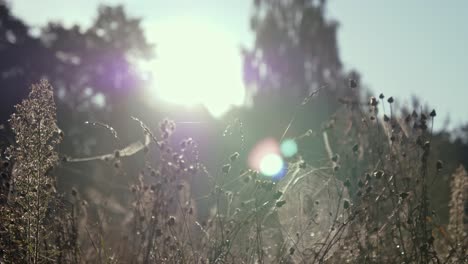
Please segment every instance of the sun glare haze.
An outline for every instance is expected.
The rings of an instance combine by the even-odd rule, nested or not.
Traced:
[[[202,105],[215,117],[220,117],[234,105],[241,105],[244,101],[245,92],[241,76],[241,60],[237,43],[222,27],[195,17],[175,17],[157,23],[151,29],[149,36],[150,40],[156,43],[157,56],[150,66],[154,81],[150,91],[159,98],[168,102],[187,107]]]
[[[43,0],[0,0],[0,211],[0,263],[118,263],[145,264],[174,263],[273,264],[398,263],[453,264],[468,263],[468,103],[468,51],[468,1],[402,0],[387,1],[279,0],[175,0],[97,0],[75,1]]]

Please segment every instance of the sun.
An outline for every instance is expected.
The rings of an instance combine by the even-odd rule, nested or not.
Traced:
[[[204,106],[214,117],[220,117],[232,107],[242,105],[244,101],[245,91],[242,79],[242,70],[241,57],[236,43],[227,31],[216,25],[201,18],[191,17],[174,17],[154,24],[150,29],[150,39],[156,43],[157,56],[151,66],[154,80],[152,91],[157,97],[168,102],[189,107],[200,105]]]

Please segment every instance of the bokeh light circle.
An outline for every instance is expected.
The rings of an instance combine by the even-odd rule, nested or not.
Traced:
[[[298,146],[295,140],[293,139],[286,139],[281,143],[280,148],[282,155],[287,158],[293,157],[298,151]]]
[[[260,171],[263,175],[271,177],[278,175],[283,169],[284,165],[284,163],[282,159],[279,155],[273,153],[265,155],[261,160],[260,165]]]
[[[248,160],[249,166],[250,168],[259,172],[264,176],[272,178],[272,180],[279,180],[286,174],[287,170],[287,165],[283,159],[278,141],[273,138],[267,138],[260,141],[254,146],[249,155]]]

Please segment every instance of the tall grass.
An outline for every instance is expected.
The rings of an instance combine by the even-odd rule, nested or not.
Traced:
[[[63,135],[56,125],[52,88],[45,80],[32,87],[31,95],[19,105],[10,122],[17,141],[3,154],[2,183],[0,198],[0,262],[11,263],[464,263],[468,261],[466,226],[461,225],[467,173],[460,170],[454,174],[449,228],[441,223],[430,202],[428,188],[436,177],[444,173],[443,162],[437,159],[432,148],[432,126],[437,112],[415,111],[411,114],[399,116],[393,106],[394,98],[373,97],[365,104],[359,102],[358,96],[342,99],[343,107],[323,127],[322,131],[308,132],[296,137],[298,143],[302,139],[323,141],[327,149],[326,160],[321,162],[307,162],[298,154],[287,160],[288,172],[281,180],[273,180],[243,166],[236,151],[228,155],[217,171],[209,172],[199,159],[197,142],[190,137],[175,145],[170,142],[176,130],[175,122],[163,119],[157,131],[153,131],[143,122],[134,117],[146,137],[146,143],[138,143],[106,155],[95,157],[113,165],[117,174],[124,175],[123,159],[139,151],[145,152],[145,164],[128,189],[129,204],[121,218],[108,214],[104,207],[113,207],[112,203],[101,203],[94,211],[90,210],[97,201],[85,201],[76,189],[64,190],[72,194],[65,197],[56,191],[53,170],[58,164],[58,154],[55,150]],[[202,195],[192,189],[194,179],[205,178],[210,191]],[[200,208],[210,206],[209,217],[202,216]],[[79,159],[65,159],[61,162],[84,162]],[[115,136],[116,132],[111,126],[103,125]],[[314,103],[313,98],[307,98],[306,103]],[[288,127],[295,125],[292,119]]]

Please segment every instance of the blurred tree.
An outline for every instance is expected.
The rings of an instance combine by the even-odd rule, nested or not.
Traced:
[[[74,26],[68,29],[59,24],[51,23],[42,30],[41,38],[43,45],[54,52],[54,60],[49,75],[55,85],[59,89],[58,93],[62,100],[74,108],[90,108],[89,100],[94,98],[96,103],[96,97],[102,94],[109,103],[105,106],[98,103],[98,106],[106,107],[110,107],[121,99],[136,92],[142,85],[143,79],[134,67],[133,63],[139,59],[149,59],[152,55],[152,45],[148,44],[140,25],[140,20],[127,17],[122,6],[113,7],[101,6],[97,18],[90,28],[83,30],[78,26]]]
[[[356,71],[346,72],[343,68],[339,53],[336,35],[338,27],[338,23],[325,18],[326,1],[302,0],[287,1],[273,0],[254,0],[254,12],[251,18],[251,28],[256,37],[253,48],[243,50],[244,62],[244,79],[248,87],[254,107],[254,115],[248,114],[245,118],[246,125],[255,124],[260,117],[275,117],[260,128],[255,127],[255,132],[254,140],[266,135],[280,138],[288,126],[288,132],[285,136],[298,136],[310,129],[319,132],[326,121],[330,119],[340,105],[338,98],[350,97],[356,100],[359,96],[359,87],[360,76]],[[309,142],[302,144],[302,153],[308,160],[317,160],[324,153],[322,141],[313,143]],[[301,106],[302,101],[321,87],[325,87],[316,93],[317,100],[313,99],[308,103]],[[356,88],[350,88],[347,81],[351,76],[357,83]],[[294,118],[294,122],[289,128],[289,121]],[[276,135],[271,135],[272,131],[276,131]]]
[[[80,137],[78,129],[72,129],[73,126],[82,126],[83,122],[87,120],[109,123],[118,131],[127,131],[130,120],[130,115],[138,115],[144,111],[141,94],[145,79],[135,66],[138,60],[150,59],[152,55],[152,45],[148,43],[140,24],[140,19],[131,18],[126,15],[122,6],[113,7],[101,6],[98,10],[98,15],[93,24],[87,29],[81,29],[78,25],[68,28],[56,23],[50,23],[47,27],[43,28],[40,36],[41,42],[52,54],[50,68],[46,74],[50,81],[55,86],[58,99],[59,123],[67,133],[73,131],[74,142],[64,142],[74,144],[67,149],[79,150],[83,146],[87,149],[85,141],[95,144],[96,139],[90,136],[90,131],[86,130],[86,136]],[[130,129],[129,133],[122,133],[122,140],[135,140]],[[101,147],[108,148],[116,142],[102,142]],[[106,130],[96,136],[110,135]]]
[[[139,20],[128,16],[122,6],[111,7],[107,6],[99,7],[97,17],[90,27],[84,29],[76,25],[68,28],[58,23],[50,23],[35,34],[31,34],[31,29],[20,19],[11,14],[8,4],[4,1],[0,0],[0,86],[3,93],[0,99],[0,123],[6,123],[14,109],[13,106],[27,96],[30,84],[37,82],[41,77],[46,77],[52,85],[56,96],[58,124],[66,136],[60,147],[62,153],[75,156],[80,156],[111,151],[128,142],[132,142],[140,138],[142,132],[138,125],[131,123],[130,115],[140,116],[145,112],[142,93],[146,78],[135,68],[137,60],[150,59],[153,53],[153,46],[147,42]],[[61,181],[71,185],[80,184],[87,177],[77,177],[71,171],[79,172],[80,176],[88,175],[89,179],[95,179],[95,164],[80,164],[79,168],[67,165],[68,170],[62,173]],[[109,137],[110,133],[106,130],[89,128],[83,124],[85,120],[98,121],[110,124],[119,132],[120,143]]]
[[[42,46],[39,40],[31,36],[28,31],[29,27],[19,19],[13,16],[5,2],[0,0],[0,85],[2,92],[0,99],[0,123],[5,123],[14,109],[13,106],[27,96],[30,84],[39,80],[42,74],[48,65],[44,63],[50,56],[50,52]]]
[[[338,83],[342,78],[342,64],[339,57],[336,33],[338,25],[336,21],[330,21],[325,18],[325,1],[301,0],[290,1],[268,0],[254,0],[254,14],[251,19],[251,27],[256,35],[255,45],[253,49],[246,52],[246,83],[255,83],[260,90],[271,89],[279,89],[281,93],[305,98],[311,90],[316,89],[325,83],[329,85],[329,89],[342,88],[342,83]]]
[[[126,15],[122,6],[113,7],[101,6],[98,11],[98,16],[92,25],[87,29],[82,29],[77,25],[67,28],[58,23],[50,23],[41,30],[39,37],[31,36],[29,27],[23,22],[11,14],[9,7],[4,1],[0,0],[0,75],[0,85],[4,93],[0,100],[1,113],[0,122],[4,124],[13,111],[13,106],[26,96],[30,84],[42,77],[49,79],[55,90],[59,112],[59,125],[68,133],[73,124],[80,124],[94,115],[94,119],[106,122],[122,119],[121,110],[127,109],[129,102],[137,100],[145,80],[135,67],[135,61],[143,59],[150,59],[152,55],[152,46],[147,41],[140,25],[140,19],[131,18]]]

